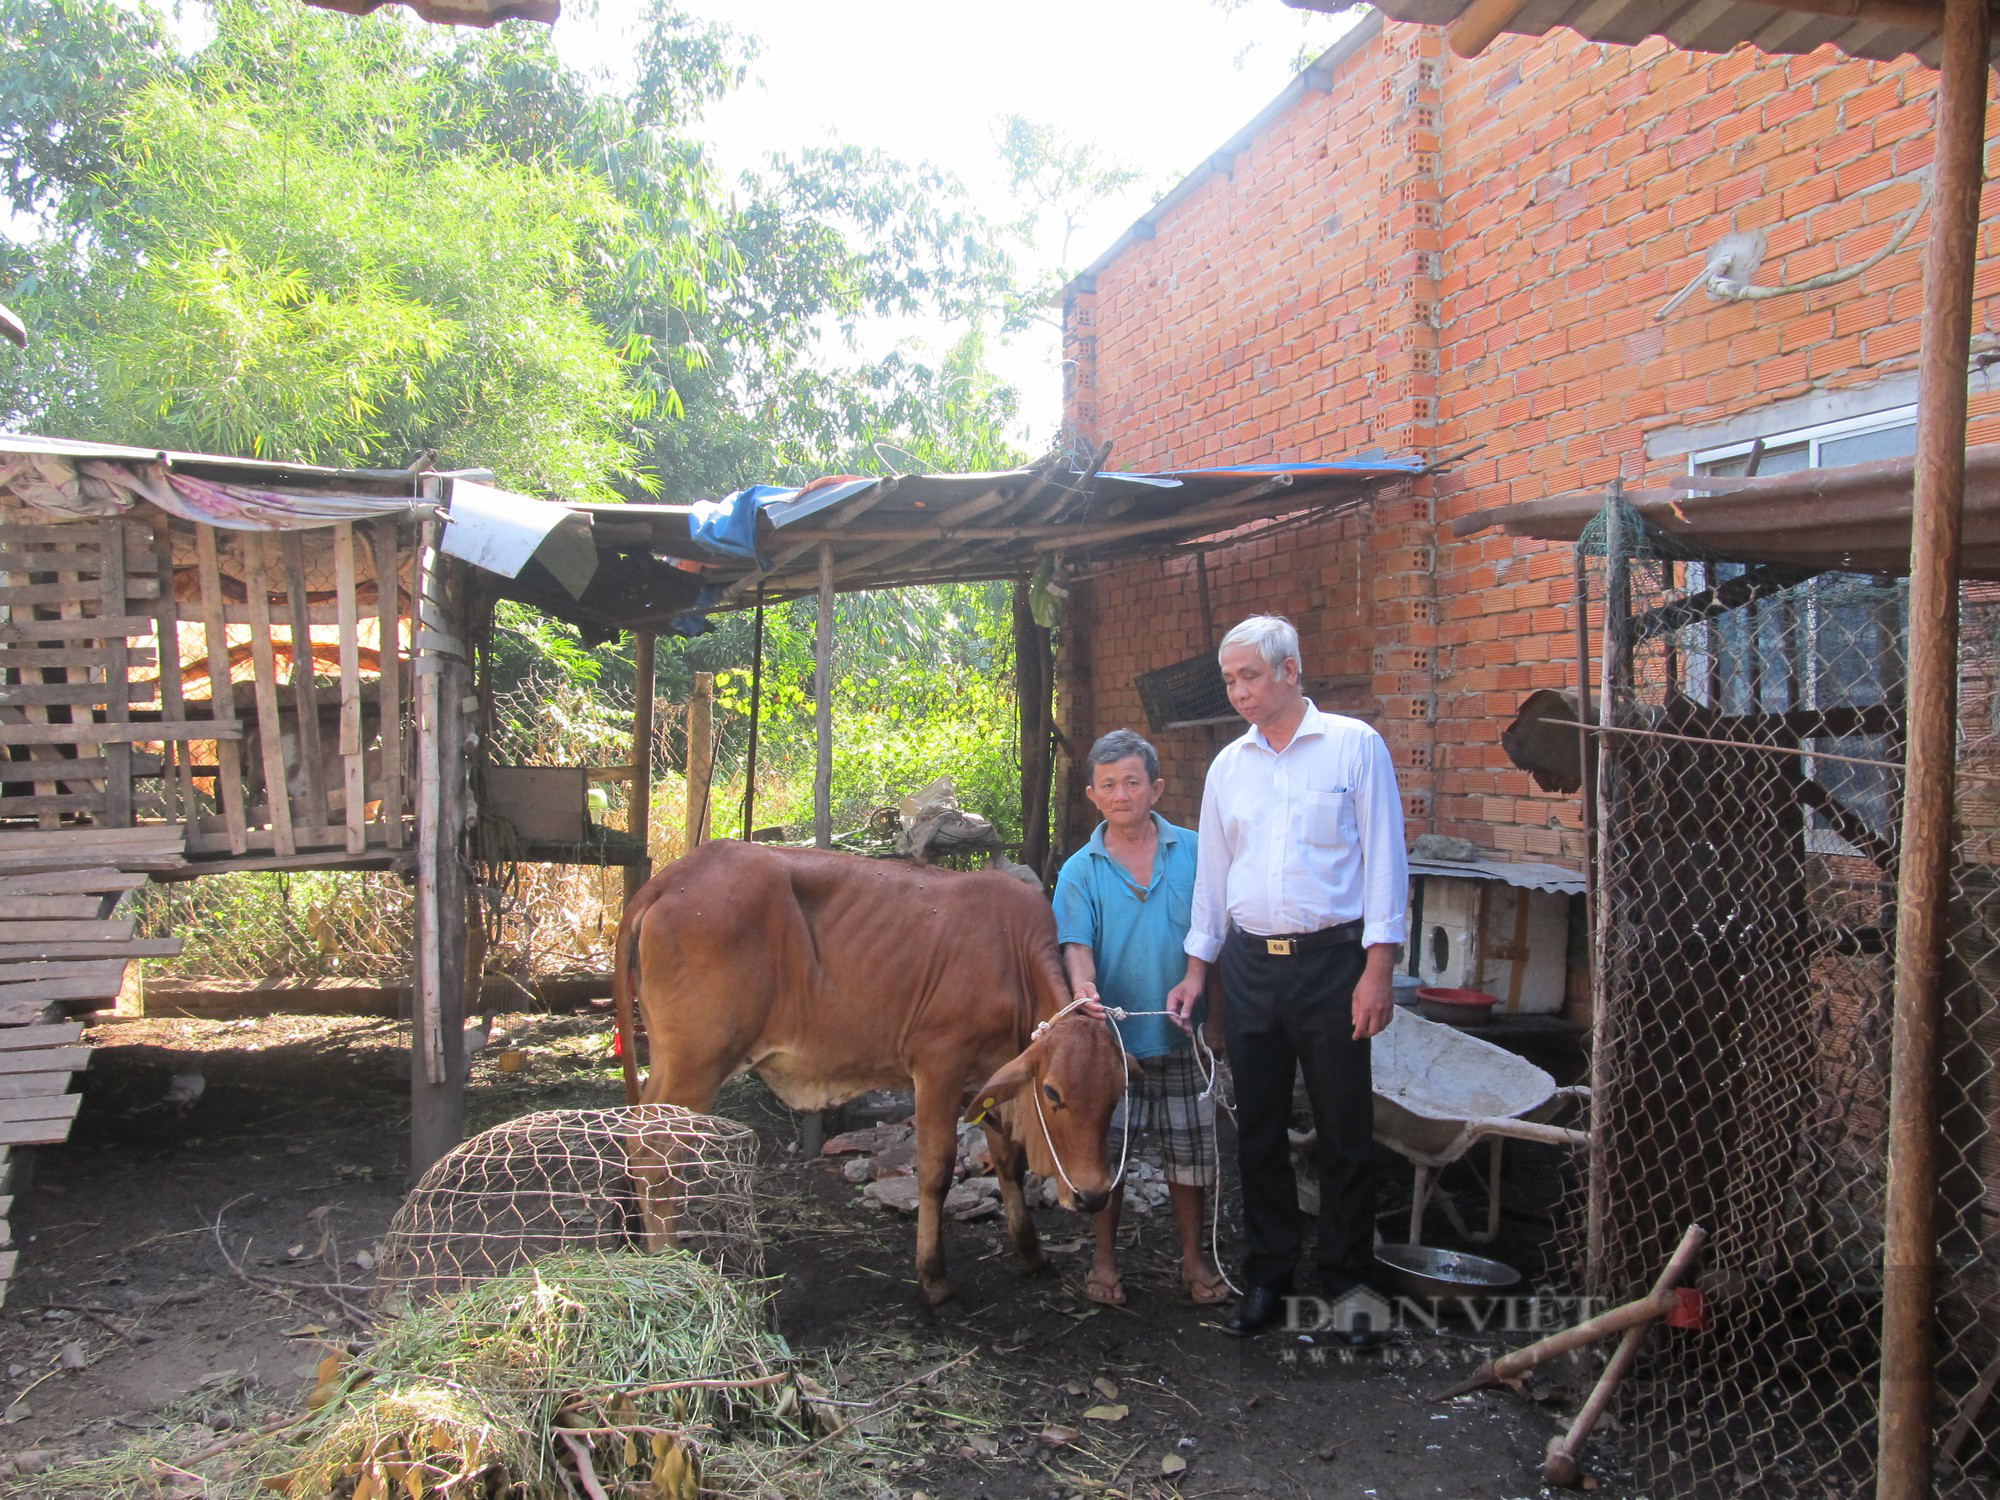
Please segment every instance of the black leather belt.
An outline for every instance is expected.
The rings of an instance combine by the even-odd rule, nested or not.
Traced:
[[[1238,930],[1235,935],[1252,951],[1275,957],[1287,957],[1330,947],[1359,943],[1363,935],[1365,924],[1363,920],[1355,920],[1304,934],[1282,935],[1259,935]]]

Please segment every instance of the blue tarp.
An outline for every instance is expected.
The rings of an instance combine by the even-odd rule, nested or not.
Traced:
[[[787,504],[811,489],[815,499],[827,504],[878,484],[877,478],[833,482],[819,480],[816,485],[801,488],[754,484],[716,501],[694,501],[690,508],[690,535],[696,543],[716,553],[755,562],[762,569],[770,564],[756,552],[756,517],[762,511]]]

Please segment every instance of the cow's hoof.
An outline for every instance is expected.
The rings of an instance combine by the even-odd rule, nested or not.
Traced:
[[[926,1305],[932,1308],[936,1308],[952,1300],[955,1294],[951,1285],[944,1280],[933,1283],[922,1283],[922,1292]]]
[[[1056,1267],[1038,1247],[1031,1255],[1023,1255],[1020,1259],[1020,1274],[1029,1277],[1051,1277],[1058,1274]]]

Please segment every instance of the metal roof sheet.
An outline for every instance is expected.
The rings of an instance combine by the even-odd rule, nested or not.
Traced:
[[[1901,576],[1908,573],[1913,485],[1913,459],[1903,458],[1751,478],[1696,477],[1623,493],[1624,500],[1658,532],[1702,554],[1729,561]],[[1966,578],[2000,582],[2000,443],[1967,448],[1962,572]],[[1604,492],[1580,492],[1481,511],[1454,521],[1453,536],[1464,537],[1495,527],[1517,536],[1552,541],[1577,541],[1607,501]]]
[[[1874,6],[1850,3],[1847,9],[1921,21],[1935,8],[1938,25],[1906,24],[1854,14],[1836,15],[1807,10],[1802,3],[1766,4],[1750,0],[1529,0],[1503,30],[1536,37],[1563,26],[1594,42],[1630,45],[1658,35],[1681,49],[1722,53],[1747,43],[1773,54],[1806,54],[1829,44],[1852,57],[1883,62],[1912,54],[1935,68],[1940,58],[1942,10],[1920,2]],[[1376,8],[1393,20],[1448,26],[1469,9],[1474,0],[1377,0]],[[1286,0],[1296,8],[1333,12],[1348,8],[1342,0]],[[1836,9],[1835,0],[1825,0],[1824,11]]]

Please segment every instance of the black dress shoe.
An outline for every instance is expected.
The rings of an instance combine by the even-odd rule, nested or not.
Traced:
[[[1227,1332],[1240,1337],[1251,1337],[1278,1322],[1285,1314],[1288,1289],[1274,1286],[1255,1286],[1244,1295],[1222,1326]]]

